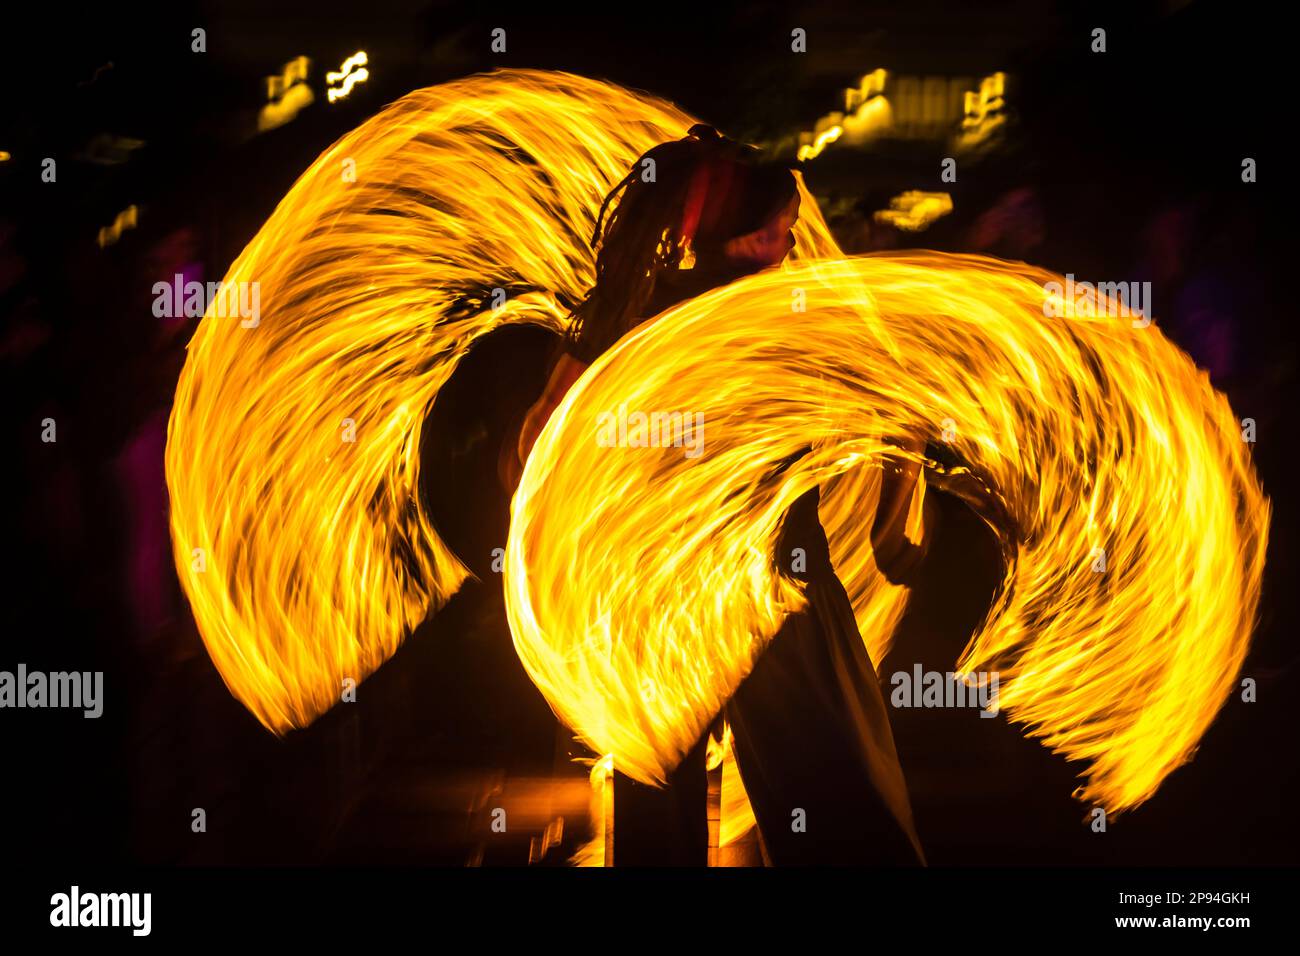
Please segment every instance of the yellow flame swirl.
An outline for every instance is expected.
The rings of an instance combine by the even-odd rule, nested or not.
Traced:
[[[557,711],[631,777],[661,781],[729,697],[802,594],[773,564],[779,519],[795,498],[812,486],[834,482],[822,510],[838,571],[854,601],[869,652],[878,663],[888,647],[899,599],[870,561],[868,535],[886,436],[914,434],[949,443],[998,503],[1007,566],[1000,596],[958,662],[960,672],[999,671],[1001,709],[1058,752],[1090,762],[1081,797],[1117,809],[1140,803],[1189,755],[1229,693],[1247,648],[1259,593],[1269,512],[1229,405],[1188,358],[1157,331],[1094,307],[1095,318],[1045,318],[1051,272],[992,259],[930,252],[810,262],[767,271],[678,306],[628,337],[591,367],[557,410],[530,457],[514,505],[507,555],[508,609],[520,656]],[[703,453],[691,458],[678,447],[606,447],[595,426],[602,412],[622,407],[703,415]],[[772,466],[808,444],[814,449],[776,479]]]
[[[560,717],[637,779],[658,781],[697,737],[801,595],[772,565],[775,527],[788,503],[814,483],[824,486],[822,517],[870,654],[879,662],[906,598],[878,575],[867,536],[887,436],[957,423],[953,446],[1005,508],[1006,584],[959,666],[1002,671],[1001,706],[1054,749],[1090,761],[1088,796],[1118,808],[1140,802],[1190,753],[1224,701],[1244,655],[1257,603],[1269,513],[1226,401],[1155,326],[1134,330],[1126,320],[1044,318],[1046,272],[992,260],[932,253],[844,260],[804,185],[795,249],[788,264],[684,304],[628,338],[587,372],[542,433],[515,500],[505,579],[511,627],[523,662]],[[233,694],[274,732],[305,725],[337,702],[345,679],[362,680],[462,584],[468,572],[433,529],[417,495],[420,428],[440,388],[475,339],[509,322],[560,327],[594,275],[589,233],[604,193],[650,145],[681,136],[694,120],[667,103],[599,81],[543,71],[498,71],[411,93],[330,147],[300,178],[224,279],[260,283],[262,320],[252,329],[209,310],[192,340],[170,421],[166,463],[177,568],[208,651]],[[690,460],[679,449],[600,448],[591,430],[597,414],[627,407],[705,414],[705,454]],[[772,463],[807,444],[815,449],[777,479]],[[1091,548],[1107,549],[1108,572],[1090,570]]]

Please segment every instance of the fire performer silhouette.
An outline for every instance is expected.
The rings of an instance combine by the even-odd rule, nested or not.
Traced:
[[[818,517],[818,488],[798,499],[786,514],[776,560],[780,569],[805,583],[808,607],[791,615],[724,709],[733,731],[736,760],[769,858],[774,864],[849,863],[916,864],[924,860],[876,672],[858,631],[850,600],[832,565],[826,536]],[[798,216],[799,194],[791,170],[701,124],[691,128],[687,137],[651,148],[607,195],[592,243],[599,244],[595,284],[577,310],[546,388],[523,422],[517,445],[502,449],[502,480],[513,488],[535,440],[561,399],[590,363],[636,326],[684,300],[782,262],[794,245],[792,228]],[[707,861],[706,732],[660,790],[636,782],[614,769],[614,860],[617,865],[704,865]],[[905,583],[926,548],[908,540],[904,531],[920,465],[903,458],[888,462],[871,536],[877,563],[892,583]],[[804,830],[790,825],[797,810],[810,822]],[[908,439],[902,444],[917,452],[924,444]],[[798,548],[803,560],[792,566],[789,558]]]

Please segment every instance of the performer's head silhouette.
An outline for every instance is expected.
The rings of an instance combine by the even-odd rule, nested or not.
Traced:
[[[721,136],[713,127],[697,123],[685,138],[655,146],[636,161],[627,176],[614,186],[602,205],[591,242],[598,247],[595,285],[576,309],[570,333],[572,352],[590,362],[643,319],[657,284],[667,270],[692,269],[720,284],[780,262],[795,244],[791,231],[798,214],[799,195],[794,177],[787,165],[762,160],[757,150]]]

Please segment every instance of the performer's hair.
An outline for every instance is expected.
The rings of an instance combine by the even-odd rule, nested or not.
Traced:
[[[595,283],[584,300],[575,308],[568,336],[570,351],[590,362],[640,322],[661,270],[679,268],[688,247],[698,261],[718,257],[725,242],[758,229],[789,204],[797,193],[796,180],[787,164],[762,160],[759,151],[722,136],[712,126],[696,124],[685,138],[657,145],[642,155],[603,201],[591,242],[597,250]]]

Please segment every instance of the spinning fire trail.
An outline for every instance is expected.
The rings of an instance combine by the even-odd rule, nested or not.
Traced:
[[[803,185],[796,249],[787,264],[682,304],[631,335],[589,369],[548,423],[529,459],[513,507],[505,580],[511,629],[523,664],[563,721],[636,780],[660,781],[704,730],[802,594],[772,563],[781,514],[809,486],[823,486],[822,519],[871,658],[881,661],[907,598],[874,568],[868,534],[887,437],[909,434],[948,444],[995,505],[1006,576],[995,603],[957,662],[959,671],[1000,670],[999,708],[1054,750],[1088,763],[1079,798],[1116,810],[1140,804],[1190,754],[1233,688],[1256,615],[1270,513],[1230,407],[1192,362],[1157,331],[1114,316],[1045,318],[1047,271],[990,259],[929,253],[843,259]],[[568,74],[505,70],[414,92],[336,143],[300,178],[224,280],[261,283],[262,319],[255,329],[208,314],[191,341],[170,424],[166,464],[177,567],[210,654],[234,695],[276,733],[307,724],[337,702],[344,679],[366,677],[463,583],[468,571],[432,528],[417,495],[420,428],[440,388],[475,339],[504,324],[537,323],[557,330],[592,280],[591,228],[604,193],[650,145],[682,136],[693,120],[668,104]],[[596,440],[597,418],[622,407],[704,416],[703,454],[687,458],[680,448],[608,448]],[[775,478],[775,463],[810,444],[814,450]],[[340,176],[345,159],[355,161],[355,183]]]

